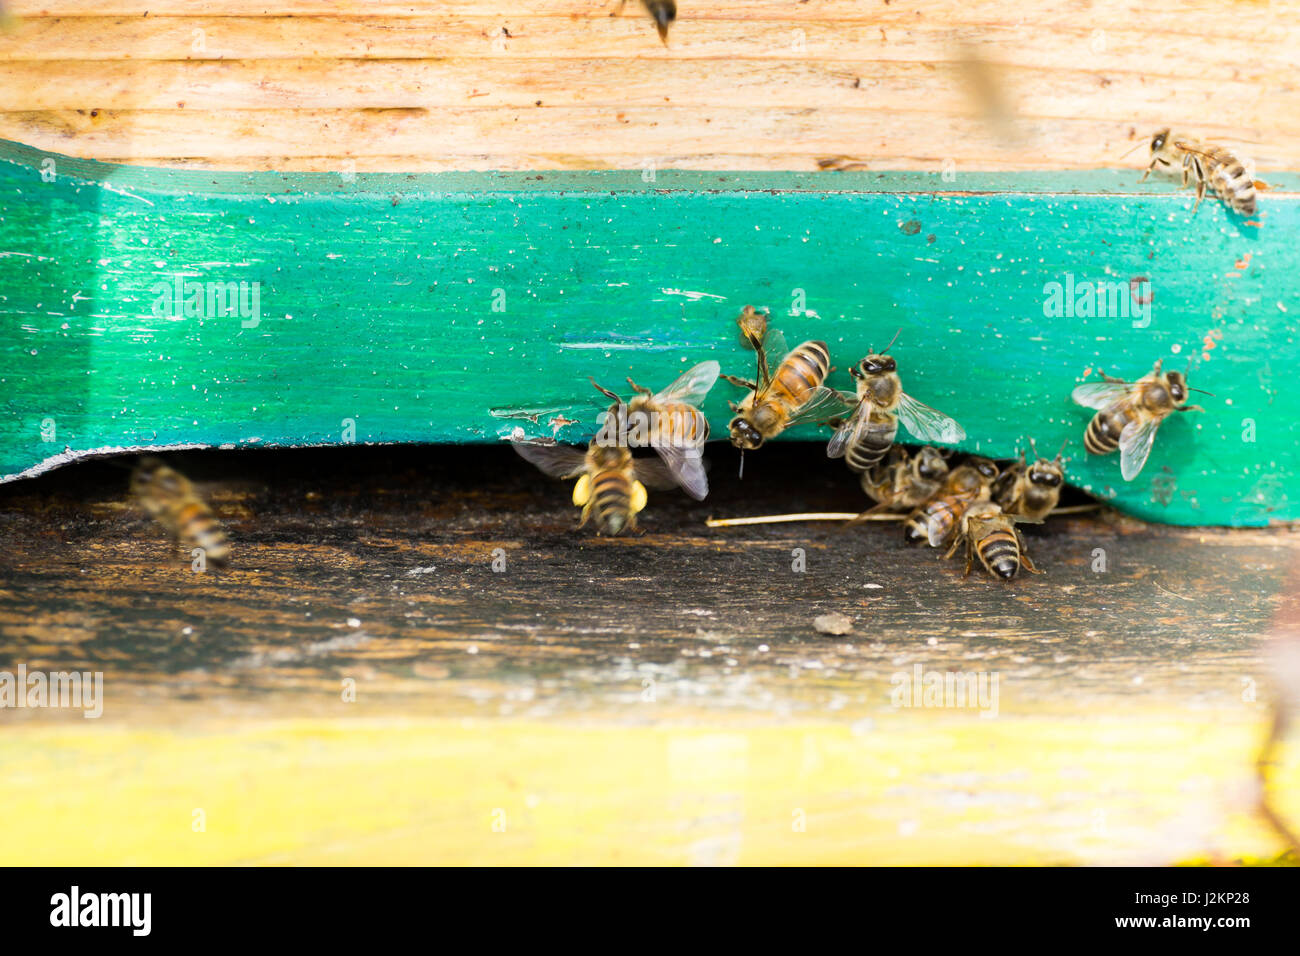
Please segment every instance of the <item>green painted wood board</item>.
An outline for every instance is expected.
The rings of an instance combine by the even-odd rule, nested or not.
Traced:
[[[732,320],[746,302],[769,308],[791,344],[814,337],[829,342],[837,367],[831,382],[848,389],[847,365],[902,330],[895,353],[909,392],[960,420],[969,450],[1009,457],[1031,436],[1050,450],[1069,438],[1070,481],[1143,518],[1174,523],[1255,525],[1300,517],[1296,494],[1299,397],[1286,385],[1300,374],[1295,322],[1300,313],[1300,175],[1272,176],[1255,226],[1209,201],[1193,216],[1190,195],[1167,180],[1139,185],[1134,170],[1036,174],[800,173],[589,172],[390,174],[220,173],[110,166],[0,143],[0,480],[13,480],[85,454],[144,446],[264,446],[344,443],[348,420],[359,443],[499,441],[516,427],[549,436],[551,419],[573,419],[557,436],[577,442],[588,436],[601,403],[586,376],[616,387],[627,374],[658,388],[695,361],[716,357],[727,371],[748,376],[753,356],[739,346]],[[1115,457],[1088,460],[1080,442],[1089,414],[1068,398],[1089,367],[1137,377],[1159,356],[1181,368],[1194,356],[1193,384],[1214,392],[1205,415],[1180,415],[1165,425],[1140,479],[1124,483]],[[1149,279],[1150,316],[1048,317],[1045,285]],[[156,315],[157,285],[190,282],[257,284],[259,317]],[[732,388],[720,383],[707,407],[717,437],[724,434]],[[818,438],[810,426],[787,437]]]

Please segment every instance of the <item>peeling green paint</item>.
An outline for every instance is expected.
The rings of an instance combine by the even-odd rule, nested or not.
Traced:
[[[848,388],[847,365],[903,330],[894,351],[909,392],[959,419],[969,436],[966,448],[1009,457],[1032,436],[1046,450],[1069,438],[1070,480],[1146,519],[1183,524],[1261,524],[1300,517],[1295,493],[1300,400],[1287,385],[1300,371],[1295,318],[1300,315],[1300,176],[1274,176],[1255,226],[1208,200],[1193,216],[1191,195],[1168,180],[1138,185],[1135,170],[1040,174],[808,173],[705,173],[660,171],[647,183],[639,172],[375,174],[222,173],[114,167],[0,143],[0,481],[97,449],[146,445],[296,445],[356,442],[498,441],[516,427],[580,442],[592,429],[601,400],[586,378],[662,385],[692,363],[712,356],[733,374],[749,374],[753,357],[739,346],[732,320],[746,302],[769,308],[790,342],[825,339],[838,366],[831,383]],[[1069,392],[1089,368],[1136,378],[1161,357],[1178,369],[1195,357],[1190,383],[1213,392],[1206,414],[1177,416],[1163,427],[1145,472],[1132,484],[1121,481],[1116,457],[1087,460],[1081,438],[1090,412],[1069,403]],[[1048,318],[1046,285],[1116,282],[1151,297],[1150,316]],[[202,285],[205,313],[221,291],[243,292],[247,315],[187,315],[168,306],[177,278]],[[706,409],[720,437],[736,390],[720,383]]]

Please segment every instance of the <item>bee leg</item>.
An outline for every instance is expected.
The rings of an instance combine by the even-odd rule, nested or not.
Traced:
[[[864,522],[874,515],[889,509],[886,503],[882,503],[862,512],[845,522],[844,529],[851,527]]]
[[[961,543],[962,540],[959,536],[954,538],[950,546],[944,556],[945,559],[950,559],[954,554]]]
[[[1153,160],[1141,177],[1139,182],[1145,182],[1149,176],[1150,172],[1155,168],[1157,161]]]
[[[723,374],[719,376],[724,380],[734,385],[745,388],[752,391],[757,391],[757,384],[731,375]]]
[[[1195,213],[1204,197],[1206,189],[1206,183],[1204,180],[1200,180],[1197,184],[1196,191],[1196,201],[1194,205],[1193,212]]]
[[[1035,574],[1044,574],[1045,572],[1035,566],[1024,549],[1022,541],[1022,547],[1020,557],[1020,563],[1025,569]]]
[[[967,555],[965,568],[963,576],[965,578],[969,578],[973,563],[974,548],[973,543],[968,538],[967,545]]]
[[[1045,572],[1036,567],[1028,555],[1023,535],[1017,528],[1016,535],[1020,551],[1019,558],[1022,567],[1035,574],[1044,574]]]

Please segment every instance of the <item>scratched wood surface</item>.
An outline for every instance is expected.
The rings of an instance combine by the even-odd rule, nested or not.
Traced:
[[[1300,2],[1190,2],[1167,8],[1129,0],[1055,0],[1018,7],[992,0],[929,2],[906,0],[684,0],[665,48],[636,0],[615,16],[616,3],[597,0],[463,0],[435,5],[307,0],[12,0],[13,19],[0,35],[0,138],[100,160],[236,169],[398,170],[607,168],[812,169],[827,156],[847,156],[874,169],[1072,169],[1117,166],[1125,149],[1162,125],[1176,124],[1240,146],[1266,171],[1300,169],[1300,90],[1294,82],[1294,51],[1300,44]]]
[[[1300,562],[1296,528],[1233,532],[1148,526],[1110,513],[1058,520],[1029,532],[1029,547],[1046,575],[1005,585],[903,545],[893,524],[845,534],[823,524],[707,530],[706,516],[853,508],[861,498],[836,471],[806,468],[812,446],[790,444],[751,458],[744,483],[720,462],[709,503],[656,494],[637,537],[601,540],[577,531],[566,487],[538,476],[506,449],[319,450],[175,455],[231,528],[234,566],[201,575],[125,500],[126,471],[90,462],[0,489],[0,670],[102,670],[104,716],[86,721],[77,710],[0,709],[0,815],[25,821],[4,840],[0,862],[93,863],[577,863],[1134,863],[1284,861],[1282,845],[1253,812],[1252,764],[1271,696],[1265,646]],[[919,666],[926,672],[978,672],[999,677],[996,717],[972,709],[892,707],[892,678]],[[1280,808],[1300,814],[1300,755],[1283,748],[1274,778]],[[853,632],[832,637],[813,630],[813,618],[834,611],[852,618]]]

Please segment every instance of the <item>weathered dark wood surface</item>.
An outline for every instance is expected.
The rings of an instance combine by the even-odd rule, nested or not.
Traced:
[[[707,530],[705,517],[857,508],[861,496],[845,470],[795,444],[748,456],[743,484],[729,452],[718,452],[707,503],[653,492],[640,536],[603,540],[577,530],[567,486],[536,474],[507,449],[416,449],[174,455],[226,520],[235,544],[233,567],[198,575],[159,530],[126,503],[127,471],[90,462],[0,489],[0,668],[104,670],[105,717],[91,723],[73,711],[1,710],[0,768],[42,753],[50,765],[0,789],[0,809],[38,812],[31,845],[68,824],[37,792],[70,772],[100,776],[139,819],[94,860],[635,860],[1147,861],[1274,857],[1279,849],[1241,800],[1266,716],[1268,674],[1261,649],[1300,543],[1293,528],[1234,532],[1149,526],[1105,512],[1028,530],[1031,552],[1047,575],[1004,584],[903,544],[893,523],[844,534],[828,524]],[[655,832],[641,851],[622,847],[615,822],[593,833],[552,821],[518,843],[407,845],[403,827],[373,817],[437,765],[420,827],[485,820],[507,798],[478,793],[496,776],[556,797],[570,787],[573,813],[639,821]],[[756,788],[776,802],[774,827],[788,836],[791,810],[825,797],[855,818],[796,846],[762,841],[752,833],[759,797],[751,794],[742,830],[684,840],[675,810],[664,818],[653,767],[665,758],[689,778],[693,801]],[[158,828],[188,829],[190,810],[235,792],[267,811],[301,798],[304,753],[329,752],[320,773],[360,777],[299,816],[326,821],[281,845],[264,823],[181,850]],[[999,719],[890,708],[890,676],[920,663],[926,670],[991,672],[1000,675]],[[739,739],[746,785],[700,768]],[[812,618],[830,611],[854,618],[855,632],[835,638],[814,632]],[[862,779],[889,766],[903,777],[864,795]],[[206,780],[206,798],[174,793],[189,772]],[[840,750],[851,745],[880,749],[865,765]],[[1015,832],[1020,843],[986,842],[990,826]],[[357,702],[340,703],[343,679],[357,680]],[[471,778],[446,774],[450,749]],[[794,548],[805,550],[807,573],[791,571]],[[568,835],[545,850],[548,825]],[[1288,757],[1281,778],[1296,782],[1296,760]],[[506,571],[492,571],[494,549],[505,552]],[[1093,572],[1096,549],[1105,551],[1108,570]],[[116,849],[133,831],[139,852]],[[85,860],[69,836],[66,860]],[[1112,822],[1096,831],[1095,810]]]

